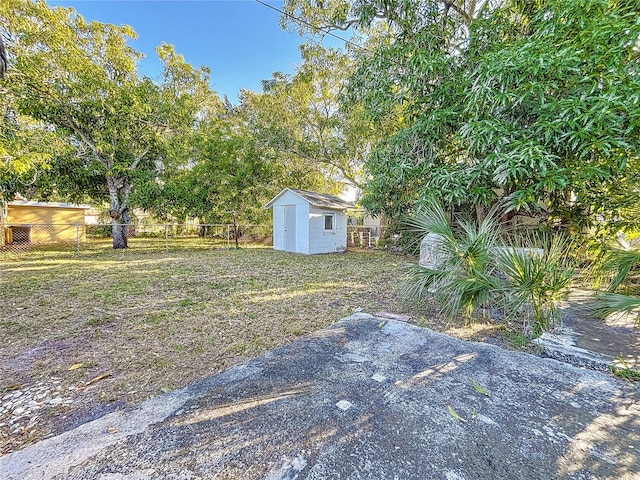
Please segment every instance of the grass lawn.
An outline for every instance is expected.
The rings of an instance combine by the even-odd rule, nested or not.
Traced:
[[[371,314],[382,310],[410,314],[416,323],[464,337],[483,340],[505,336],[504,331],[493,324],[468,328],[427,317],[405,306],[395,289],[402,275],[401,265],[416,259],[383,252],[351,251],[345,254],[307,256],[278,252],[268,248],[243,248],[239,250],[217,249],[166,252],[113,251],[99,255],[59,258],[43,256],[0,262],[0,397],[42,381],[45,386],[55,381],[60,393],[74,402],[42,410],[36,423],[19,434],[11,434],[7,414],[0,416],[0,447],[6,452],[69,428],[117,407],[130,405],[213,374],[350,315],[358,307]]]

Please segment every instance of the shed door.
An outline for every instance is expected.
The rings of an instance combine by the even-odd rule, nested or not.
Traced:
[[[285,213],[285,251],[296,252],[296,205],[284,205]]]

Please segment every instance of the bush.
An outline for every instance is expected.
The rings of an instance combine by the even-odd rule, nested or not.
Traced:
[[[510,317],[522,316],[525,321],[525,330],[531,328],[531,333],[535,336],[561,325],[561,313],[559,309],[559,302],[566,298],[573,280],[574,270],[570,267],[567,257],[569,243],[564,236],[559,235],[543,242],[544,248],[541,254],[536,254],[533,250],[506,246],[495,251],[496,267],[503,277],[502,290],[502,300],[506,314]]]
[[[435,268],[426,268],[419,265],[410,265],[403,289],[405,295],[414,301],[423,302],[427,299],[434,299],[445,314],[451,317],[462,314],[470,318],[479,311],[502,309],[509,318],[523,319],[525,331],[537,335],[560,324],[559,302],[567,296],[574,275],[567,254],[570,250],[568,241],[561,236],[538,238],[529,235],[530,241],[524,245],[508,244],[498,222],[498,209],[493,209],[482,222],[478,223],[467,220],[458,221],[458,228],[454,229],[441,206],[435,202],[430,202],[406,221],[412,232],[418,232],[423,236],[430,232],[441,236],[442,242],[439,247],[442,256],[440,265]],[[536,244],[545,246],[540,254],[530,248]]]
[[[441,206],[435,202],[429,202],[406,221],[411,233],[421,238],[428,233],[434,233],[441,236],[442,263],[436,270],[419,266],[410,266],[403,290],[408,297],[420,302],[433,297],[448,316],[463,314],[470,317],[480,308],[493,299],[498,288],[498,278],[492,275],[491,249],[498,241],[498,230],[494,212],[491,212],[478,226],[470,221],[461,221],[459,232],[454,231]]]

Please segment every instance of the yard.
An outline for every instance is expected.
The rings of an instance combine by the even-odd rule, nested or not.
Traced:
[[[243,248],[239,250],[220,248],[205,250],[184,250],[167,253],[130,251],[114,251],[98,255],[60,258],[43,256],[0,262],[0,398],[0,441],[3,452],[12,451],[111,411],[189,384],[324,327],[356,311],[409,313],[413,322],[462,337],[504,343],[517,336],[503,325],[478,324],[468,327],[422,315],[403,304],[395,289],[403,273],[401,266],[415,258],[383,252],[350,251],[344,254],[308,256],[278,252],[268,248]],[[27,411],[22,419],[15,414],[16,404],[9,405],[16,393],[33,394],[31,414]]]

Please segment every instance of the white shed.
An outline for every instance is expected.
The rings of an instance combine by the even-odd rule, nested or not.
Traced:
[[[298,253],[309,254],[328,253],[341,251],[347,247],[347,208],[353,208],[353,204],[334,196],[309,191],[286,188],[264,206],[273,209],[273,241],[274,249]]]

